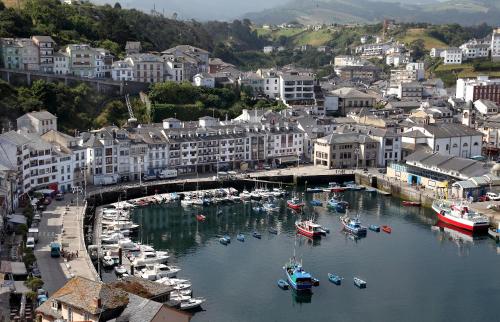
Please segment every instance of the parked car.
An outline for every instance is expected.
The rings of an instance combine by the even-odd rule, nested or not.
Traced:
[[[34,250],[35,246],[35,239],[32,237],[28,237],[26,243],[26,248],[30,248],[30,249]]]
[[[500,200],[500,195],[492,192],[487,192],[486,195],[490,200],[496,201]]]
[[[57,195],[56,193],[55,199],[56,201],[60,201],[64,200],[64,195],[62,193],[58,193]]]
[[[488,201],[490,200],[488,196],[487,195],[483,195],[478,197],[478,202],[483,202]]]
[[[33,221],[37,221],[40,222],[41,220],[41,215],[37,213],[37,215],[36,213],[33,217]]]

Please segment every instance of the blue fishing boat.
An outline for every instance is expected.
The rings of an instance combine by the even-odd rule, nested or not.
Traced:
[[[327,207],[331,208],[336,209],[337,206],[339,202],[337,199],[333,198],[329,199],[327,203]]]
[[[343,225],[345,230],[352,234],[357,236],[361,236],[366,235],[367,231],[367,228],[361,225],[361,223],[358,217],[354,218],[350,218],[346,215],[341,217],[340,216],[340,220]]]
[[[369,226],[369,229],[375,232],[380,232],[380,226],[376,225],[373,225],[373,224]]]
[[[278,285],[281,289],[286,290],[289,288],[289,284],[284,280],[283,279],[279,279],[277,282]]]
[[[335,274],[329,273],[328,272],[328,277],[330,281],[331,282],[337,285],[341,285],[341,282],[343,278]]]
[[[348,207],[348,203],[345,201],[339,201],[336,206],[335,209],[336,211],[341,213],[345,213]]]
[[[354,283],[357,287],[363,289],[361,288],[366,288],[367,284],[366,281],[363,280],[357,277],[354,277],[353,279]]]
[[[322,202],[319,200],[311,200],[310,203],[310,205],[315,206],[322,206]]]
[[[289,261],[283,268],[287,277],[287,282],[294,290],[299,291],[310,291],[313,286],[313,283],[311,274],[305,271],[302,267],[301,263],[297,262],[294,256]]]
[[[261,239],[262,236],[259,232],[255,231],[252,233],[252,236],[258,239]]]
[[[237,234],[237,237],[236,237],[238,241],[243,242],[245,241],[245,236],[242,234]]]
[[[278,230],[276,228],[270,227],[268,231],[270,232],[268,233],[274,234],[278,234]]]

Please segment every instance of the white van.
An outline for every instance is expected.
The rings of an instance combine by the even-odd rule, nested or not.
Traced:
[[[26,244],[26,248],[30,248],[30,249],[34,250],[35,246],[35,238],[33,237],[28,237],[27,240]]]

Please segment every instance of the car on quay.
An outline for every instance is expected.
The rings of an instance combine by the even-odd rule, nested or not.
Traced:
[[[64,200],[64,195],[62,193],[58,193],[57,195],[56,193],[55,199],[56,201],[60,201]]]

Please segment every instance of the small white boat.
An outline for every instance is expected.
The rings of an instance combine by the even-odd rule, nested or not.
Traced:
[[[180,309],[183,310],[188,310],[196,308],[201,306],[201,304],[205,302],[205,299],[201,298],[191,298],[187,300],[182,300],[180,304]]]
[[[170,266],[163,264],[154,264],[152,265],[147,265],[145,269],[142,270],[142,274],[141,277],[145,279],[153,281],[158,280],[164,277],[175,277],[180,270],[181,272],[181,269],[175,266]]]
[[[116,274],[118,275],[122,275],[126,273],[127,273],[127,272],[126,268],[122,265],[118,266],[117,265],[114,269]]]
[[[168,255],[160,253],[161,252],[142,252],[138,257],[134,258],[133,262],[131,263],[136,267],[140,267],[145,266],[149,264],[161,263],[165,263],[169,257]]]

